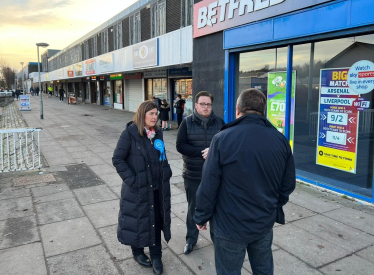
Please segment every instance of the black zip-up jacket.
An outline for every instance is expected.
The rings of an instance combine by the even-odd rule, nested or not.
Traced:
[[[156,150],[151,154],[156,154],[158,159],[161,153],[152,147],[146,145],[152,142],[145,136],[141,137],[138,132],[137,126],[131,121],[122,133],[115,149],[112,160],[113,164],[123,181],[121,191],[120,208],[118,220],[118,224],[117,239],[123,244],[141,248],[156,245],[155,236],[155,218],[153,204],[154,206],[154,183],[155,173],[159,173],[159,184],[158,188],[160,197],[160,212],[164,222],[163,226],[164,237],[167,242],[171,239],[171,223],[170,210],[171,206],[170,195],[170,179],[172,172],[167,160],[157,163],[151,162],[148,151],[151,149]],[[163,140],[163,134],[161,130],[157,130],[156,135],[152,141],[158,139]],[[155,169],[152,165],[160,166]]]
[[[206,130],[203,127],[200,120],[193,114],[184,119],[180,125],[177,137],[176,146],[177,151],[183,155],[184,166],[183,167],[183,178],[194,180],[201,180],[202,170],[205,160],[203,159],[201,151],[209,147],[212,139],[218,132],[225,123],[221,118],[213,114]]]
[[[294,160],[290,146],[286,138],[278,131],[272,125],[265,117],[254,114],[247,114],[230,123],[225,125],[212,141],[207,159],[204,165],[201,183],[197,191],[196,204],[194,219],[197,224],[202,225],[211,219],[214,235],[231,240],[244,241],[249,240],[256,236],[266,233],[272,228],[277,217],[280,223],[284,223],[284,214],[281,207],[286,204],[295,187],[296,180]]]

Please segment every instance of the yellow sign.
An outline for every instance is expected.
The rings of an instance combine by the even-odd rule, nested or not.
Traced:
[[[356,167],[356,153],[354,152],[345,151],[326,147],[322,146],[318,146],[317,161],[318,164],[332,168],[333,168],[349,172],[355,171]]]

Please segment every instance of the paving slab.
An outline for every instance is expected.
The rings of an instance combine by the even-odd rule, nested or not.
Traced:
[[[69,153],[76,152],[81,152],[88,151],[88,148],[85,146],[80,144],[79,146],[68,147],[64,149]]]
[[[171,205],[182,203],[186,202],[187,201],[186,199],[186,195],[185,193],[181,193],[177,195],[171,197]]]
[[[111,186],[115,185],[122,184],[122,180],[118,174],[119,173],[110,173],[112,174],[108,174],[100,175],[100,177],[107,185]]]
[[[108,187],[119,197],[117,198],[121,198],[121,194],[122,184],[118,185],[113,185]]]
[[[324,198],[320,198],[314,195],[305,192],[301,190],[297,190],[290,195],[290,202],[303,207],[317,213],[321,213],[330,211],[336,209],[343,207],[338,203],[336,202],[333,202]]]
[[[38,216],[38,224],[42,225],[43,224],[47,224],[67,220],[76,218],[84,216],[84,214],[76,200],[73,197],[72,199],[68,199],[57,201],[51,201],[43,203],[36,204],[35,206]]]
[[[15,177],[13,180],[13,186],[22,186],[36,184],[42,183],[55,182],[56,180],[52,174],[39,174],[35,175],[30,175],[19,177]]]
[[[179,188],[174,185],[172,185],[170,186],[171,192],[171,196],[175,196],[183,193],[184,195],[185,193],[185,192]]]
[[[305,208],[297,205],[290,202],[288,202],[283,208],[285,214],[285,218],[286,222],[289,222],[305,218],[311,216],[316,215],[316,213]]]
[[[48,258],[47,261],[51,274],[59,274],[63,275],[68,274],[91,275],[114,275],[119,273],[113,262],[103,246],[99,245],[98,246],[87,248]]]
[[[24,197],[20,198],[17,198],[5,200],[1,200],[0,203],[0,220],[5,220],[11,218],[16,218],[29,216],[34,214],[33,210],[32,201],[31,197]]]
[[[107,174],[117,174],[116,170],[115,169],[112,165],[106,164],[99,164],[101,165],[95,165],[89,167],[94,171],[92,172],[94,172],[99,176]]]
[[[174,204],[171,208],[171,212],[175,214],[178,217],[184,222],[186,222],[187,215],[188,209],[188,202],[183,202],[185,203]]]
[[[182,176],[178,176],[172,175],[174,176],[170,178],[170,182],[171,184],[184,183],[184,180]]]
[[[67,172],[57,172],[58,176],[64,180],[64,182],[66,182],[70,189],[75,189],[101,185],[105,183],[100,179],[98,175],[93,172],[90,168],[90,167],[83,163],[84,164],[80,164],[72,165],[67,166]]]
[[[74,197],[73,193],[69,190],[70,191],[65,191],[58,193],[53,194],[41,197],[34,198],[34,203],[42,203],[46,202],[62,200],[69,199],[75,198]]]
[[[340,247],[353,253],[366,247],[370,245],[374,244],[374,236],[369,235],[363,232],[341,223],[324,216],[320,215],[316,215],[305,219],[293,222],[292,224],[301,228],[319,237]]]
[[[177,255],[183,254],[184,247],[186,243],[186,238],[185,240],[187,230],[185,222],[184,222],[180,219],[176,217],[171,219],[171,227],[172,237],[168,244],[169,248],[173,250],[174,253],[179,254]],[[207,240],[207,239],[200,234],[197,244],[194,246],[194,250],[197,250],[202,248],[208,246],[212,245],[212,242]]]
[[[110,254],[116,259],[114,260],[121,260],[128,259],[133,257],[131,247],[127,245],[124,245],[119,242],[117,238],[117,225],[114,225],[102,228],[98,230],[104,242],[104,243],[108,249]]]
[[[330,218],[348,225],[352,227],[374,235],[374,216],[360,211],[345,207],[325,213],[324,214],[325,216],[330,217]]]
[[[22,245],[35,242],[40,241],[40,239],[37,230],[36,220],[35,216],[27,216],[29,217],[12,218],[4,221],[0,221],[0,249],[8,248]]]
[[[37,242],[39,243],[34,243],[3,250],[0,250],[0,260],[1,274],[12,275],[28,274],[29,275],[46,275],[47,271],[44,258],[43,251],[41,243]]]
[[[171,249],[164,249],[162,258],[164,269],[163,274],[168,275],[190,275],[194,274],[176,255],[172,253]],[[146,268],[141,266],[137,263],[131,258],[124,261],[120,263],[120,267],[123,273],[127,275],[134,275],[145,274],[143,275],[150,274],[148,275],[154,274],[151,268]]]
[[[0,189],[0,200],[4,200],[16,198],[31,196],[29,188],[16,189],[12,188],[8,188],[6,189]]]
[[[319,270],[324,274],[328,275],[341,274],[345,274],[364,275],[373,274],[374,267],[374,263],[370,262],[355,255],[352,255],[345,258],[341,259],[322,268]]]
[[[175,166],[171,166],[172,174],[172,176],[182,176],[182,169],[176,168]]]
[[[367,260],[372,262],[373,264],[374,262],[374,245],[370,246],[360,251],[355,253],[357,255]]]
[[[288,253],[282,250],[278,250],[274,252],[273,251],[274,265],[274,274],[281,275],[320,275],[322,274],[318,271],[312,268],[305,263]]]
[[[350,252],[339,247],[302,229],[291,224],[287,224],[285,225],[274,228],[274,244],[293,255],[297,255],[299,259],[314,267],[319,267],[321,266],[337,260],[350,254]]]
[[[76,250],[96,245],[101,243],[100,239],[97,235],[89,220],[85,217],[80,218],[44,225],[40,227],[41,235],[45,253],[47,257],[48,257]]]
[[[105,185],[99,185],[101,186],[96,186],[84,188],[77,189],[73,190],[78,199],[82,206],[83,205],[93,204],[96,203],[106,201],[117,199],[117,196]]]
[[[118,222],[119,204],[119,200],[117,199],[115,200],[83,206],[83,208],[89,218],[93,224],[95,228],[99,228],[111,225],[117,224]]]
[[[40,187],[35,187],[31,188],[32,193],[34,198],[52,195],[53,194],[60,193],[66,191],[70,191],[69,187],[66,184],[62,183],[55,183]]]

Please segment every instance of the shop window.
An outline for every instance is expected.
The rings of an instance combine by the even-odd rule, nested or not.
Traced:
[[[166,33],[166,2],[165,0],[154,3],[151,7],[151,37],[153,38],[162,35]]]
[[[163,99],[167,99],[167,79],[165,78],[160,78],[158,79],[148,79],[147,81],[147,85],[146,94],[147,100],[151,100],[154,95],[157,98]]]
[[[177,79],[179,80],[174,80],[174,104],[177,100],[177,95],[180,94],[185,101],[184,115],[187,116],[191,114],[192,114],[194,105],[193,103],[192,94],[193,80],[191,79]],[[174,110],[174,113],[176,113],[176,110]]]
[[[141,31],[140,16],[140,12],[139,12],[135,14],[131,16],[130,15],[129,27],[130,41],[130,45],[132,45],[141,42]]]
[[[362,60],[374,61],[374,34],[365,36],[354,37],[294,46],[293,61],[293,68],[296,72],[295,119],[294,153],[297,171],[298,175],[308,179],[312,179],[331,186],[367,197],[372,197],[374,141],[374,126],[373,91],[360,95],[351,94],[347,82],[347,71],[356,62]],[[350,104],[346,105],[323,104],[325,97],[339,98],[344,99],[359,97],[361,101],[365,101],[368,107],[359,110]],[[339,96],[327,93],[340,90],[343,94]]]
[[[118,49],[122,48],[122,21],[117,24],[113,26],[113,30],[114,34],[113,36],[114,44],[114,50],[118,50]]]
[[[101,37],[101,45],[102,53],[100,54],[104,54],[108,52],[108,29],[107,29],[103,31]]]
[[[122,84],[122,80],[117,80],[113,83],[115,83],[114,89],[115,87],[114,99],[114,103],[117,103],[122,104],[123,102]]]
[[[184,27],[191,25],[192,25],[193,17],[193,1],[191,0],[181,0],[181,4],[182,10],[181,8],[182,13],[181,20],[181,26]]]

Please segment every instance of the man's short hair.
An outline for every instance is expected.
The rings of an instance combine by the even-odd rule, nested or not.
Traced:
[[[261,115],[265,115],[266,103],[266,98],[264,94],[260,91],[256,89],[251,88],[244,91],[240,94],[238,99],[237,100],[237,105],[239,112],[243,114],[254,113],[260,113]]]
[[[182,98],[181,94],[177,94],[177,97]]]
[[[198,103],[199,97],[203,96],[210,97],[212,104],[214,99],[213,94],[212,96],[209,92],[205,91],[202,91],[198,93],[195,97],[195,103]]]

